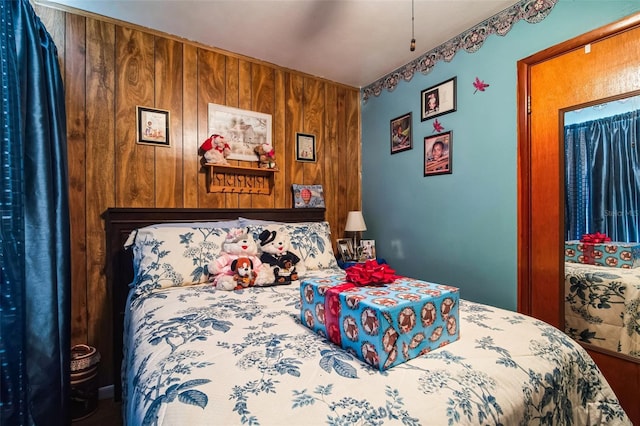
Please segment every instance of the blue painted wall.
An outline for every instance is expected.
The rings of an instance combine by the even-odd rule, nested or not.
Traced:
[[[517,303],[517,121],[516,113],[517,61],[549,47],[639,11],[640,1],[614,1],[560,0],[546,19],[534,25],[521,20],[503,37],[492,34],[477,53],[458,52],[452,62],[439,62],[429,74],[417,74],[408,82],[400,82],[393,92],[384,91],[379,97],[371,97],[362,107],[362,209],[368,229],[362,237],[375,240],[378,256],[384,258],[399,274],[459,287],[463,298],[515,310]],[[457,75],[457,111],[437,118],[444,128],[453,132],[452,174],[423,177],[424,137],[433,134],[433,120],[420,121],[420,91],[453,77]],[[413,114],[413,149],[390,155],[390,120],[409,112]],[[485,92],[474,93],[473,81],[477,77],[490,85]]]

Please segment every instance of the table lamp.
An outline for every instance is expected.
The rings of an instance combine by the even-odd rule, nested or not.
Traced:
[[[345,228],[345,231],[353,233],[353,241],[354,259],[358,260],[359,255],[357,255],[361,232],[367,230],[365,222],[361,211],[349,211]]]

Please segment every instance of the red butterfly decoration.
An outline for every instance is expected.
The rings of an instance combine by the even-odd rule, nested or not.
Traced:
[[[474,83],[473,81],[473,85],[475,88],[474,95],[478,90],[484,92],[486,87],[489,87],[489,84],[484,83],[484,81],[482,81],[477,77],[476,77]]]
[[[445,129],[444,128],[441,124],[436,118],[433,123],[434,130],[432,131],[435,132],[441,132]]]

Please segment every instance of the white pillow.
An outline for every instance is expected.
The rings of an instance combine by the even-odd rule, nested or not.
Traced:
[[[141,294],[151,293],[156,290],[172,287],[193,285],[206,282],[208,278],[206,266],[214,260],[219,254],[229,229],[223,228],[200,227],[197,223],[192,226],[185,224],[181,226],[159,226],[153,225],[133,231],[124,246],[133,248],[134,279],[130,286],[136,289],[136,293]]]
[[[330,227],[327,221],[322,222],[308,222],[292,223],[270,224],[254,224],[248,226],[248,232],[253,234],[254,237],[258,242],[260,233],[264,230],[275,231],[279,233],[286,233],[289,235],[291,250],[295,253],[303,260],[305,267],[309,270],[315,270],[331,268],[338,268],[337,262],[332,247]]]
[[[240,217],[238,218],[239,224],[238,228],[239,227],[243,227],[245,228],[251,225],[263,225],[278,224],[282,224],[285,222],[274,221],[270,220],[254,219]]]

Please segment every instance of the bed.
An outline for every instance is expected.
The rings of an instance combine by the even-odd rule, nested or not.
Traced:
[[[239,225],[255,233],[264,227],[283,226],[292,236],[313,240],[303,259],[308,268],[301,280],[345,274],[335,263],[331,246],[331,236],[322,209],[109,209],[105,214],[107,237],[107,275],[114,303],[114,364],[116,397],[122,391],[124,422],[128,425],[189,425],[224,424],[277,425],[291,424],[372,425],[391,424],[420,425],[522,424],[631,425],[629,420],[603,376],[585,350],[569,336],[543,322],[518,313],[464,300],[462,293],[459,308],[460,340],[383,371],[378,371],[300,323],[300,288],[297,284],[230,291],[215,290],[209,283],[183,284],[176,278],[179,274],[195,282],[201,278],[195,261],[188,272],[178,273],[180,260],[159,269],[170,274],[173,285],[140,281],[140,246],[136,252],[137,229],[157,224],[150,232],[162,232],[161,245],[147,246],[158,264],[160,253],[167,253],[172,230],[181,236],[179,241],[193,243],[192,235],[209,235],[212,228]],[[210,221],[224,221],[218,226]]]
[[[565,266],[565,332],[577,340],[590,347],[609,351],[636,359],[640,358],[640,268],[627,269],[567,262]]]

